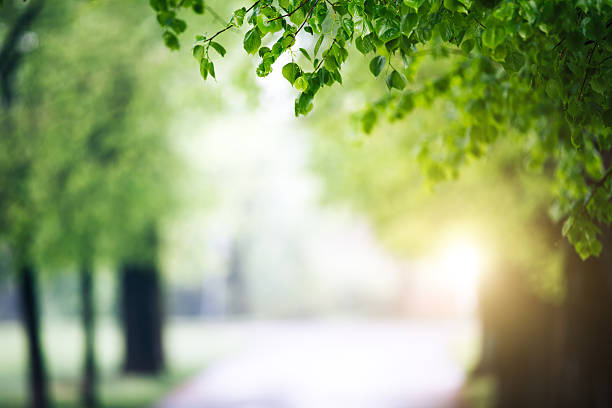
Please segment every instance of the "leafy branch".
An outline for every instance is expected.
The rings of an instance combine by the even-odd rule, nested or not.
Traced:
[[[295,9],[288,13],[283,15],[281,15],[270,20],[268,21],[270,22],[275,21],[282,18],[289,17],[302,8],[302,7],[311,0],[303,0]]]

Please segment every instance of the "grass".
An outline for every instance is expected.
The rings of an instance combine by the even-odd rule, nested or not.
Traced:
[[[168,367],[164,374],[154,377],[125,376],[121,372],[120,367],[123,351],[119,329],[113,322],[106,321],[99,324],[97,332],[97,356],[100,379],[99,394],[102,407],[138,408],[151,406],[172,389],[196,373],[202,370],[212,361],[232,349],[238,342],[237,336],[228,329],[221,332],[210,326],[203,326],[197,322],[177,321],[168,324],[165,334],[165,344]],[[81,367],[82,345],[82,335],[78,326],[75,322],[54,321],[44,326],[43,336],[48,371],[51,382],[51,393],[56,407],[79,407],[79,382]],[[23,331],[18,322],[0,323],[0,406],[4,408],[21,408],[27,406],[27,352]]]

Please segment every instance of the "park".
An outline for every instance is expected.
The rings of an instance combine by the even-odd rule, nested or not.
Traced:
[[[612,407],[612,2],[606,0],[143,0],[0,0],[0,408],[419,408]]]

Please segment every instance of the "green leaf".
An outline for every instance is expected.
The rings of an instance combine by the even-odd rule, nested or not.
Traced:
[[[533,29],[531,25],[527,23],[522,23],[519,25],[518,32],[520,36],[523,40],[524,40],[528,39],[533,33]]]
[[[324,35],[320,35],[319,38],[316,43],[314,49],[314,56],[316,56],[317,55],[321,45],[325,36]]]
[[[246,9],[244,7],[240,9],[235,10],[233,15],[230,21],[232,24],[238,27],[242,26],[243,24],[246,13]]]
[[[300,50],[300,51],[304,56],[306,58],[310,61],[311,61],[311,58],[307,50],[303,48],[298,49]]]
[[[194,57],[197,61],[201,61],[204,55],[204,50],[205,52],[204,46],[200,45],[195,45],[193,48],[192,53]]]
[[[174,50],[178,50],[180,47],[178,39],[174,34],[168,31],[165,31],[162,36],[165,44],[169,49]]]
[[[361,120],[362,128],[365,133],[370,133],[374,126],[377,120],[377,115],[375,110],[373,109],[369,109],[362,115]]]
[[[167,10],[167,4],[165,0],[150,0],[149,2],[151,7],[156,11],[158,12]],[[2,7],[3,0],[0,0],[0,10]]]
[[[243,44],[245,51],[249,54],[254,54],[259,48],[261,44],[261,37],[258,29],[255,27],[247,32],[244,38]]]
[[[525,62],[525,57],[521,53],[516,51],[512,51],[506,56],[505,61],[504,67],[508,70],[512,72],[516,72],[520,70],[523,66]]]
[[[397,19],[383,18],[379,18],[374,21],[374,26],[378,37],[382,42],[386,42],[394,39],[400,36],[400,28],[399,23]]]
[[[494,49],[504,41],[506,36],[505,29],[499,26],[489,27],[484,31],[482,35],[482,39],[483,45],[491,49]]]
[[[330,53],[327,53],[327,54],[324,59],[324,67],[330,71],[333,71],[339,68],[339,66],[336,57]]]
[[[301,70],[299,66],[295,63],[292,62],[287,64],[282,68],[282,75],[293,85],[295,81],[301,74]]]
[[[206,80],[208,75],[208,60],[205,58],[203,58],[200,62],[200,73],[203,79]]]
[[[463,4],[458,0],[444,0],[443,4],[445,8],[451,11],[466,14],[468,14],[468,11],[464,4]]]
[[[369,64],[369,68],[371,73],[376,77],[380,74],[386,63],[386,58],[383,56],[378,55],[373,58],[372,59]]]
[[[170,24],[171,27],[175,33],[179,34],[185,31],[187,26],[185,21],[180,19],[179,19],[174,18]]]
[[[424,0],[404,0],[404,4],[409,7],[416,11],[418,11],[418,10],[424,2]]]
[[[361,37],[357,37],[355,40],[355,45],[358,51],[364,55],[368,53],[371,49],[369,41]]]
[[[308,92],[302,92],[296,100],[294,108],[295,116],[304,115],[311,111],[313,106],[312,101],[312,95]]]
[[[297,78],[293,84],[296,89],[301,92],[305,92],[308,88],[309,85],[308,82],[304,76],[301,76]]]
[[[475,43],[475,40],[471,39],[467,39],[461,43],[461,50],[467,54],[469,54],[474,47]]]
[[[400,31],[407,36],[411,36],[410,35],[414,30],[417,27],[419,19],[417,14],[410,13],[404,15],[401,20],[400,27]]]
[[[387,76],[386,83],[388,88],[390,89],[394,88],[400,90],[404,89],[406,85],[406,81],[405,80],[401,74],[395,70],[394,70]]]
[[[291,47],[295,42],[295,35],[290,33],[291,34],[285,34],[282,38],[282,43],[281,41],[282,46],[286,49]]]
[[[505,2],[493,12],[493,16],[499,20],[503,21],[507,21],[511,19],[513,16],[515,7],[515,3],[509,2]]]
[[[214,65],[212,61],[208,61],[208,72],[212,77],[216,79],[214,67]]]
[[[347,37],[350,38],[353,36],[354,30],[354,23],[352,19],[348,18],[344,18],[342,21],[342,26],[345,32]]]
[[[193,10],[195,14],[204,14],[205,10],[205,6],[203,0],[195,0],[192,6],[192,10]]]
[[[225,56],[226,52],[225,48],[220,44],[216,42],[210,42],[210,46],[213,48],[223,57]]]

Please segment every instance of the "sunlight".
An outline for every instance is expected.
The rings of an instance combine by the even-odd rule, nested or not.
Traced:
[[[476,308],[479,280],[484,268],[485,263],[486,253],[482,246],[477,241],[468,235],[461,234],[445,240],[437,256],[436,275],[439,284],[445,288],[447,293],[453,300],[457,308],[465,311],[469,313],[474,313]]]
[[[445,249],[442,254],[442,272],[446,275],[445,278],[459,291],[470,291],[478,286],[478,281],[483,265],[483,255],[482,251],[475,243],[467,240],[451,242]]]

